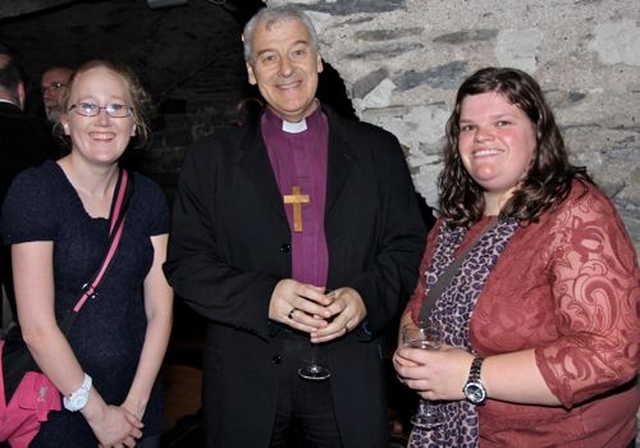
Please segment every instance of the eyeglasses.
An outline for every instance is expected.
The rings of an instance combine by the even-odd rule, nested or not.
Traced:
[[[53,91],[57,91],[62,89],[66,87],[66,83],[57,82],[53,82],[48,86],[41,86],[40,91],[42,93],[44,93],[50,90]]]
[[[73,109],[79,115],[87,117],[93,117],[99,115],[100,111],[104,110],[110,117],[117,118],[124,118],[130,116],[133,112],[134,108],[123,104],[113,103],[104,106],[99,106],[93,103],[86,102],[82,102],[70,106],[69,111]]]

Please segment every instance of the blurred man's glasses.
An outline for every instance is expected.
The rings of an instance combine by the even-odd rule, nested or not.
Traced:
[[[106,106],[99,106],[93,103],[86,102],[82,102],[70,106],[69,110],[73,110],[79,115],[87,117],[93,117],[99,115],[100,111],[103,110],[111,117],[116,118],[124,118],[130,116],[133,111],[133,107],[116,103],[109,104]]]
[[[56,92],[66,87],[66,84],[59,82],[52,82],[50,85],[46,86],[41,86],[40,91],[41,93],[45,93],[48,91]]]

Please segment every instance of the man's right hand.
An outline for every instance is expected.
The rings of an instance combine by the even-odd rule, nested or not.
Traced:
[[[301,283],[291,279],[285,279],[278,282],[272,294],[269,309],[269,318],[287,325],[297,330],[309,333],[327,326],[333,314],[326,308],[332,303],[333,299],[330,295],[325,295],[325,286],[315,286]]]

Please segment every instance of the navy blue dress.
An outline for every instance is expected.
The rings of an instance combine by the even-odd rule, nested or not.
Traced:
[[[149,179],[137,173],[133,175],[134,187],[120,244],[110,267],[98,289],[97,297],[87,302],[77,318],[68,337],[72,348],[82,367],[93,379],[94,385],[107,403],[117,405],[124,401],[135,374],[144,339],[146,326],[143,298],[143,282],[152,264],[154,254],[150,236],[169,233],[169,214],[164,195],[158,186]],[[108,234],[108,220],[104,218],[92,218],[86,213],[80,198],[58,164],[49,161],[37,168],[28,169],[19,175],[12,184],[2,210],[2,233],[6,244],[34,241],[54,241],[55,313],[59,323],[76,302],[83,284],[89,280],[104,256]],[[50,413],[49,421],[44,423],[32,447],[96,447],[98,442],[82,415],[64,411]],[[160,387],[156,383],[145,414],[144,436],[158,434],[162,428],[162,399]]]

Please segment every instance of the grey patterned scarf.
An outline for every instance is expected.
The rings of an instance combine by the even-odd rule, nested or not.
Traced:
[[[452,277],[451,282],[434,304],[430,319],[439,323],[443,328],[443,342],[448,345],[465,348],[470,351],[474,351],[470,344],[469,323],[478,297],[490,273],[518,226],[516,219],[507,219],[487,231],[478,241],[468,254],[461,267]],[[479,427],[476,406],[464,401],[437,402],[438,412],[444,423],[431,431],[413,427],[408,448],[428,448],[443,447],[474,448],[478,446]],[[440,229],[433,258],[425,274],[427,287],[427,291],[436,283],[438,278],[455,259],[454,255],[464,239],[467,229],[461,227],[451,228],[444,223]]]

